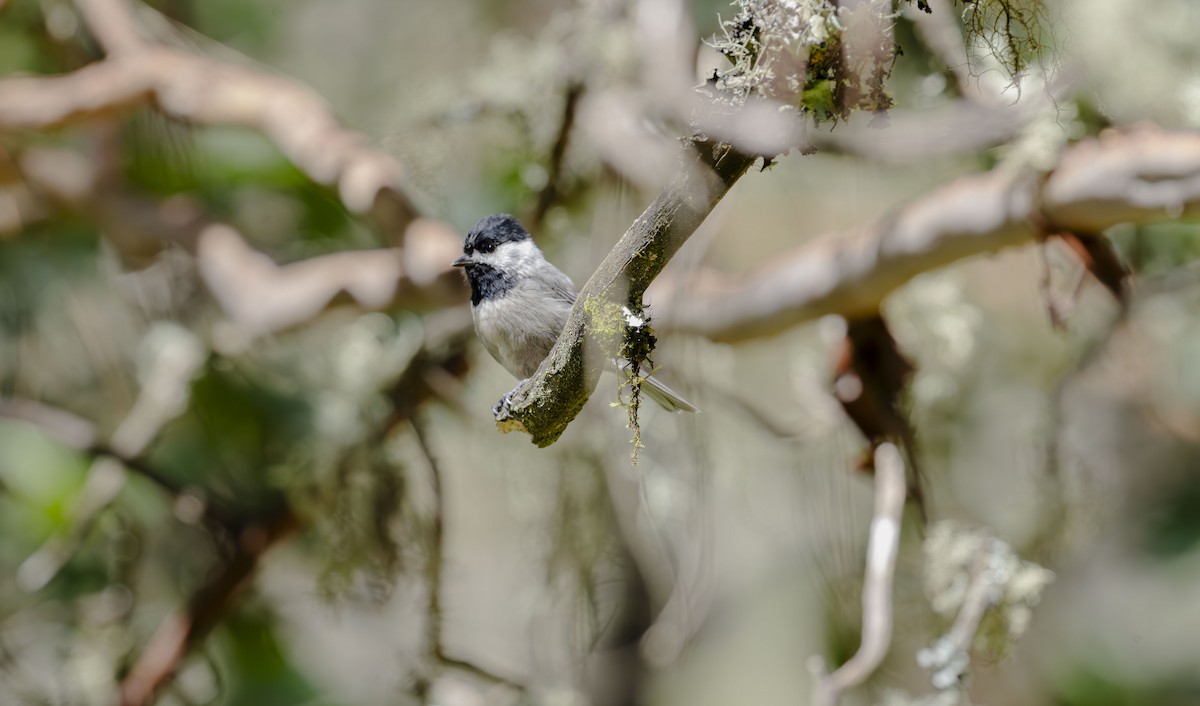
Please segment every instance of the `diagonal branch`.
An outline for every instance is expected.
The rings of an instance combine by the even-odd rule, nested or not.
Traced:
[[[640,311],[643,292],[734,183],[743,175],[756,158],[735,151],[729,146],[699,139],[684,146],[675,178],[623,235],[582,289],[558,342],[533,376],[519,384],[495,417],[502,431],[520,430],[529,434],[536,445],[544,447],[554,442],[583,407],[597,383],[604,362],[614,357],[623,337],[625,322],[621,312],[623,305]]]
[[[661,332],[686,332],[729,343],[776,334],[801,323],[832,313],[852,318],[874,315],[885,297],[917,275],[952,263],[963,258],[1025,243],[1048,232],[1072,232],[1090,239],[1109,227],[1123,222],[1143,222],[1200,213],[1200,133],[1145,128],[1126,132],[1110,132],[1067,148],[1053,171],[1043,179],[1000,171],[961,178],[899,209],[891,217],[847,234],[828,234],[735,281],[711,272],[691,282],[664,282],[650,294],[656,306],[655,326]]]

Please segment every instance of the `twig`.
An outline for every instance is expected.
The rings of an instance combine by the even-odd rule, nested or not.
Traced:
[[[441,600],[444,554],[444,531],[445,517],[442,472],[423,422],[414,417],[409,420],[420,448],[428,464],[434,505],[431,515],[431,523],[425,568],[427,589],[425,646],[432,666],[457,670],[491,683],[505,686],[523,692],[525,686],[466,660],[447,655],[443,639],[443,609]],[[416,689],[418,696],[427,703],[432,680],[430,675],[423,675],[418,681]]]
[[[868,539],[866,570],[863,590],[862,637],[859,649],[852,658],[832,673],[827,673],[824,659],[817,655],[811,659],[810,666],[815,678],[814,699],[815,706],[834,706],[844,691],[862,683],[878,668],[890,646],[893,621],[892,590],[899,544],[900,523],[905,499],[905,480],[904,463],[898,447],[886,442],[877,448],[875,460],[876,503]]]
[[[1027,242],[1043,232],[1061,230],[1092,237],[1117,223],[1151,221],[1200,213],[1200,134],[1148,128],[1129,132],[1112,132],[1068,148],[1046,181],[999,172],[962,178],[903,207],[891,217],[848,234],[828,234],[734,282],[709,272],[694,283],[674,280],[649,293],[655,308],[655,327],[660,333],[686,332],[729,343],[773,335],[798,324],[831,313],[854,318],[875,314],[884,297],[917,275],[964,258]]]
[[[956,653],[964,653],[968,651],[986,611],[994,602],[997,582],[990,568],[982,565],[973,575],[954,623],[945,637],[949,640],[949,644]]]
[[[437,655],[437,659],[442,666],[468,674],[478,679],[494,684],[504,686],[519,692],[524,692],[527,687],[508,678],[483,668],[472,662],[454,657],[442,653]]]
[[[533,376],[519,384],[500,407],[495,420],[503,431],[522,430],[540,447],[553,443],[576,416],[594,389],[604,362],[614,358],[626,328],[621,307],[631,304],[633,310],[640,310],[643,291],[757,157],[741,154],[727,145],[698,140],[686,145],[678,163],[676,177],[624,234],[585,285],[555,346]]]
[[[561,185],[563,168],[567,146],[569,145],[579,101],[584,91],[584,84],[575,80],[567,86],[559,129],[552,147],[547,170],[547,180],[545,186],[539,191],[534,211],[530,221],[531,227],[535,229],[539,227],[549,210],[561,196]]]
[[[422,422],[414,417],[409,420],[415,436],[428,465],[431,491],[433,496],[433,507],[431,512],[425,566],[427,599],[425,620],[426,624],[425,647],[432,664],[439,665],[443,662],[444,650],[442,639],[443,616],[441,599],[444,552],[444,504],[441,469]],[[429,703],[429,694],[433,676],[427,673],[419,677],[416,688],[417,695],[424,703]]]

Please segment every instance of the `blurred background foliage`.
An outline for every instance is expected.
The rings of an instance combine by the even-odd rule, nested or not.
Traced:
[[[0,704],[107,704],[168,614],[204,598],[195,592],[260,546],[273,547],[238,600],[220,607],[158,704],[359,704],[806,703],[812,685],[804,660],[817,653],[838,664],[857,648],[862,556],[872,500],[870,478],[854,470],[866,444],[828,392],[844,323],[832,318],[740,346],[663,336],[655,359],[705,413],[678,417],[643,410],[641,464],[630,467],[627,433],[611,376],[557,446],[542,450],[494,431],[488,408],[513,382],[472,340],[451,395],[409,401],[402,394],[437,308],[369,313],[338,306],[296,329],[238,344],[182,248],[131,251],[91,211],[62,208],[0,238],[0,399],[29,401],[67,414],[54,422],[76,445],[23,421],[0,418]],[[889,298],[884,312],[902,349],[917,365],[908,400],[934,517],[985,529],[1057,575],[1020,640],[973,661],[965,684],[921,703],[1007,703],[1088,706],[1200,704],[1200,316],[1200,226],[1178,220],[1108,232],[1139,278],[1127,308],[1089,280],[1080,286],[1066,328],[1051,327],[1041,280],[1057,295],[1074,292],[1080,265],[1054,244],[1029,246],[925,274]],[[637,40],[633,1],[159,0],[138,7],[156,41],[310,84],[341,118],[399,161],[422,209],[463,231],[484,214],[506,210],[529,220],[548,256],[581,283],[655,193],[585,138],[569,139],[559,168],[551,159],[569,92],[636,85],[647,61]],[[1072,91],[1038,127],[1053,145],[1140,121],[1200,127],[1200,9],[1189,0],[1022,0],[1009,4],[1019,28],[997,33],[998,0],[934,5],[966,30],[972,84],[1041,91],[1056,73],[1071,74]],[[34,147],[66,147],[98,163],[104,179],[169,202],[183,194],[279,263],[389,243],[252,129],[182,124],[146,108],[58,132],[0,134],[0,174],[9,155]],[[887,162],[838,153],[794,154],[740,182],[671,266],[743,271],[827,231],[858,226],[951,179],[991,167],[1011,152],[999,149]],[[845,703],[909,703],[932,688],[913,656],[948,627],[925,593],[920,529],[910,520],[902,544],[894,644],[883,670]],[[67,0],[0,1],[0,74],[70,72],[101,56]],[[957,98],[954,72],[920,41],[910,7],[895,18],[899,55],[886,85],[896,109],[929,110]],[[698,36],[713,37],[737,10],[721,0],[697,0],[688,6]],[[697,55],[698,80],[726,60],[705,46]],[[126,443],[132,471],[105,460]],[[554,201],[539,215],[539,196],[553,180]],[[1043,139],[1028,129],[1008,149]]]

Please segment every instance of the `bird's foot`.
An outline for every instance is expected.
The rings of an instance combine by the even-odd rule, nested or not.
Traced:
[[[509,406],[511,402],[512,395],[515,393],[517,388],[515,388],[504,394],[502,398],[493,406],[492,411],[495,418],[499,421],[506,419],[509,415]]]

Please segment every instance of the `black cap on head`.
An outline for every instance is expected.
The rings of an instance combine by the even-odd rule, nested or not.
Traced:
[[[523,227],[516,218],[508,214],[495,214],[484,217],[469,231],[464,242],[463,251],[469,254],[477,250],[488,252],[503,243],[520,241],[530,238],[530,234]]]

